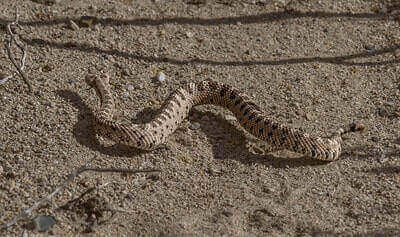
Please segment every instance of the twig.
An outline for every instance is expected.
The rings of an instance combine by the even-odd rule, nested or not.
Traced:
[[[67,202],[67,203],[57,208],[58,209],[69,209],[70,205],[71,205],[81,199],[86,195],[92,192],[97,189],[98,190],[102,189],[103,188],[112,183],[121,184],[120,182],[112,181],[113,182],[108,182],[96,188],[97,187],[91,187],[85,191],[76,198]]]
[[[19,35],[12,32],[11,26],[14,25],[20,28],[21,29],[22,27],[18,24],[19,18],[18,11],[17,11],[15,20],[7,25],[7,31],[10,38],[6,40],[5,47],[6,47],[8,56],[17,71],[11,75],[6,77],[1,80],[0,79],[0,84],[4,84],[5,83],[10,79],[19,74],[27,85],[30,93],[31,91],[32,93],[32,87],[24,71],[25,65],[27,46],[14,36],[20,37],[19,36]],[[17,46],[20,50],[21,50],[23,54],[20,61],[20,65],[18,65],[15,59],[15,55],[12,53],[11,46],[14,41]]]
[[[95,226],[104,224],[111,221],[115,219],[115,213],[120,212],[129,214],[133,214],[133,212],[125,210],[119,208],[115,208],[108,204],[102,208],[97,208],[91,205],[87,205],[83,204],[82,206],[88,210],[84,211],[87,213],[87,219],[81,223],[88,225],[86,230],[89,230],[89,232],[92,232]],[[79,200],[83,199],[84,196],[94,191],[95,190],[99,190],[111,184],[126,184],[126,182],[120,183],[122,182],[112,181],[101,185],[98,187],[91,187],[85,191],[76,198],[57,208],[57,210],[63,209],[66,210],[75,210],[71,208],[80,208],[72,205],[76,205]],[[109,219],[100,221],[92,218],[94,213],[96,219],[98,215],[99,216],[103,216],[102,213],[107,211],[111,212],[111,216]],[[82,203],[78,205],[80,206],[82,205]]]
[[[161,171],[156,169],[140,170],[136,170],[120,168],[93,168],[85,166],[82,166],[74,171],[70,174],[68,176],[67,180],[65,181],[52,192],[48,195],[42,198],[31,206],[31,207],[25,210],[19,215],[14,218],[9,222],[1,226],[0,225],[0,229],[7,228],[13,225],[21,219],[27,217],[31,216],[33,210],[37,208],[40,204],[46,201],[50,202],[52,197],[64,188],[76,177],[82,173],[87,171],[104,172],[111,172],[128,173],[133,174],[142,173],[155,172],[159,172]]]

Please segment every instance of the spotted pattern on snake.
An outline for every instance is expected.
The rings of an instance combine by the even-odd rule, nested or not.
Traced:
[[[124,124],[113,120],[115,105],[109,81],[109,76],[105,74],[100,75],[88,74],[85,79],[88,85],[94,88],[100,100],[100,107],[94,112],[93,121],[95,131],[98,135],[112,140],[117,143],[123,144],[144,150],[151,150],[164,143],[170,134],[174,132],[186,117],[193,106],[205,104],[211,104],[221,106],[231,111],[235,116],[242,127],[257,138],[264,141],[268,144],[268,152],[283,150],[289,150],[319,160],[332,161],[338,159],[341,152],[342,135],[351,132],[363,131],[364,126],[358,123],[354,123],[338,130],[328,138],[313,136],[282,124],[278,123],[267,117],[261,109],[245,95],[238,90],[228,85],[209,80],[193,83],[189,83],[178,89],[167,98],[161,107],[160,113],[150,122],[143,124]]]

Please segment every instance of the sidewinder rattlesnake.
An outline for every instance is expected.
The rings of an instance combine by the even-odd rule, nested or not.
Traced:
[[[85,79],[86,83],[95,89],[100,99],[101,103],[100,107],[94,114],[94,119],[93,124],[98,135],[113,140],[114,142],[131,146],[144,150],[150,150],[165,142],[168,136],[176,130],[179,125],[187,116],[190,109],[194,106],[204,104],[209,104],[218,105],[228,109],[235,115],[240,125],[257,138],[266,142],[269,148],[268,152],[286,149],[319,160],[332,161],[338,159],[341,151],[342,135],[351,132],[363,131],[364,127],[362,124],[354,123],[337,130],[333,135],[328,138],[316,137],[273,121],[264,114],[261,109],[246,96],[236,89],[230,86],[209,80],[193,83],[188,83],[171,94],[161,107],[161,112],[150,122],[143,124],[125,124],[114,121],[113,117],[115,106],[108,75],[104,74],[100,76],[88,74]]]

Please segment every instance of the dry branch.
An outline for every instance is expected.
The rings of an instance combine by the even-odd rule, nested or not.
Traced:
[[[25,66],[26,56],[27,46],[19,39],[19,35],[14,33],[13,32],[11,28],[13,25],[21,29],[23,28],[18,24],[19,18],[18,12],[17,11],[15,20],[7,25],[7,32],[10,38],[6,40],[5,45],[7,52],[8,56],[15,68],[16,68],[17,72],[15,72],[11,75],[4,78],[0,80],[0,84],[4,84],[5,83],[10,79],[19,74],[27,85],[30,93],[31,91],[32,93],[32,87],[24,71]],[[12,45],[12,43],[16,43],[14,44],[21,50],[22,54],[21,61],[20,59],[20,64],[19,66],[11,49]]]
[[[48,195],[42,198],[38,201],[34,203],[31,207],[25,210],[20,214],[12,219],[11,221],[4,224],[4,225],[0,226],[0,229],[7,228],[13,225],[21,219],[32,215],[32,211],[38,207],[38,206],[44,202],[51,202],[51,198],[60,191],[65,188],[68,184],[72,182],[74,178],[78,176],[80,174],[87,171],[104,172],[114,172],[134,174],[140,173],[159,172],[161,171],[156,169],[140,170],[136,170],[120,168],[93,168],[85,166],[82,166],[74,171],[70,174],[68,176],[67,180],[65,181],[52,192]]]

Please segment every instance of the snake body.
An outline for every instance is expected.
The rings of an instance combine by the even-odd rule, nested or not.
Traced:
[[[266,142],[269,148],[269,152],[286,149],[316,159],[321,160],[332,161],[338,159],[341,151],[342,135],[351,132],[360,131],[364,129],[363,125],[354,123],[339,129],[329,138],[316,137],[276,122],[267,117],[260,108],[246,96],[238,90],[228,85],[209,80],[193,83],[188,83],[171,94],[161,107],[161,112],[150,122],[143,124],[124,124],[113,120],[115,105],[109,81],[109,76],[106,74],[99,75],[88,74],[85,79],[87,84],[95,89],[101,102],[100,108],[94,112],[93,121],[94,127],[98,135],[112,140],[117,143],[123,144],[145,150],[151,150],[166,142],[167,137],[177,129],[179,125],[187,116],[190,109],[194,106],[204,104],[211,104],[221,106],[228,109],[234,114],[241,126],[257,138]]]

